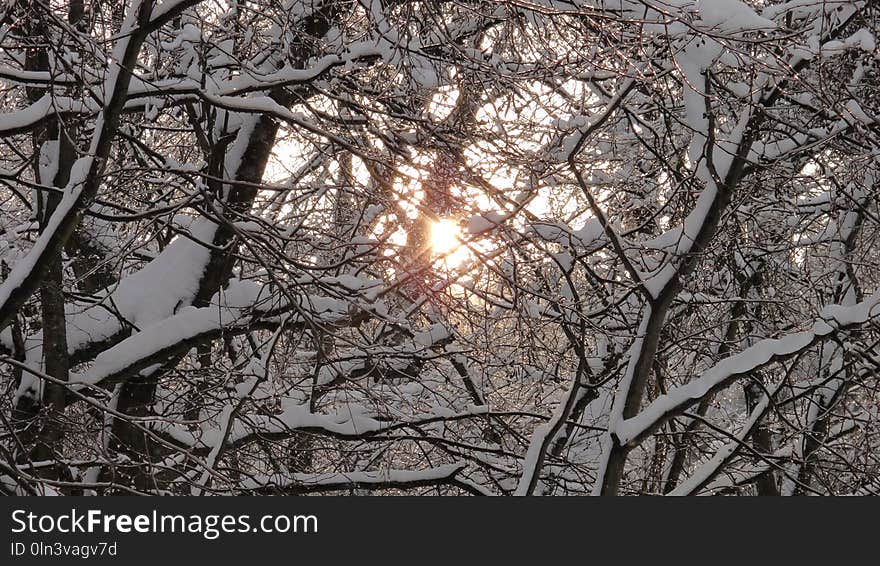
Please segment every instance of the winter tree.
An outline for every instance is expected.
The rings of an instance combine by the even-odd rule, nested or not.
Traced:
[[[497,495],[670,494],[792,495],[880,493],[880,96],[879,5],[871,0],[468,0],[409,2],[393,0],[27,0],[3,4],[0,28],[0,490],[12,494],[269,494],[380,493]]]

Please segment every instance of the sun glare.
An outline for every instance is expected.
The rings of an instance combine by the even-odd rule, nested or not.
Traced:
[[[450,220],[441,220],[433,223],[431,229],[431,246],[435,253],[440,254],[447,254],[453,251],[461,245],[459,237],[459,228],[456,223]]]
[[[461,237],[461,230],[457,223],[448,219],[433,222],[431,226],[431,235],[430,244],[434,254],[443,256],[442,263],[448,268],[454,268],[459,266],[471,257],[468,249],[463,243]]]

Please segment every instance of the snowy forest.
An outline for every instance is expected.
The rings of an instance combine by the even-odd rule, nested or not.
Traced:
[[[0,492],[11,495],[880,495],[880,3],[870,0],[22,0],[2,3],[0,22]]]

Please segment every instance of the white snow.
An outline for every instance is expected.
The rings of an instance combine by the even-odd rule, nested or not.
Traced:
[[[604,244],[606,236],[601,224],[597,218],[591,218],[580,229],[574,229],[562,222],[555,221],[539,222],[534,222],[529,225],[528,232],[536,235],[545,241],[588,250]]]
[[[466,231],[471,234],[479,234],[487,232],[502,224],[509,216],[498,212],[487,212],[481,214],[472,216],[467,222]]]
[[[709,28],[722,32],[730,33],[754,31],[768,31],[776,28],[775,22],[759,15],[749,6],[738,0],[698,0],[696,5],[700,15],[701,22]]]
[[[437,323],[420,332],[415,333],[413,340],[418,344],[426,348],[430,348],[435,344],[452,336],[444,324]]]

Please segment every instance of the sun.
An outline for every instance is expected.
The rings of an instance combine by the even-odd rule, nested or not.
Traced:
[[[457,249],[461,244],[459,237],[460,231],[458,225],[451,220],[443,219],[432,223],[431,227],[430,244],[432,249],[435,253],[440,255],[447,254]]]
[[[461,229],[457,223],[448,219],[444,219],[432,222],[431,227],[430,242],[430,246],[434,255],[438,256],[442,256],[442,264],[449,269],[458,267],[471,257],[468,247],[464,245],[462,238]]]

